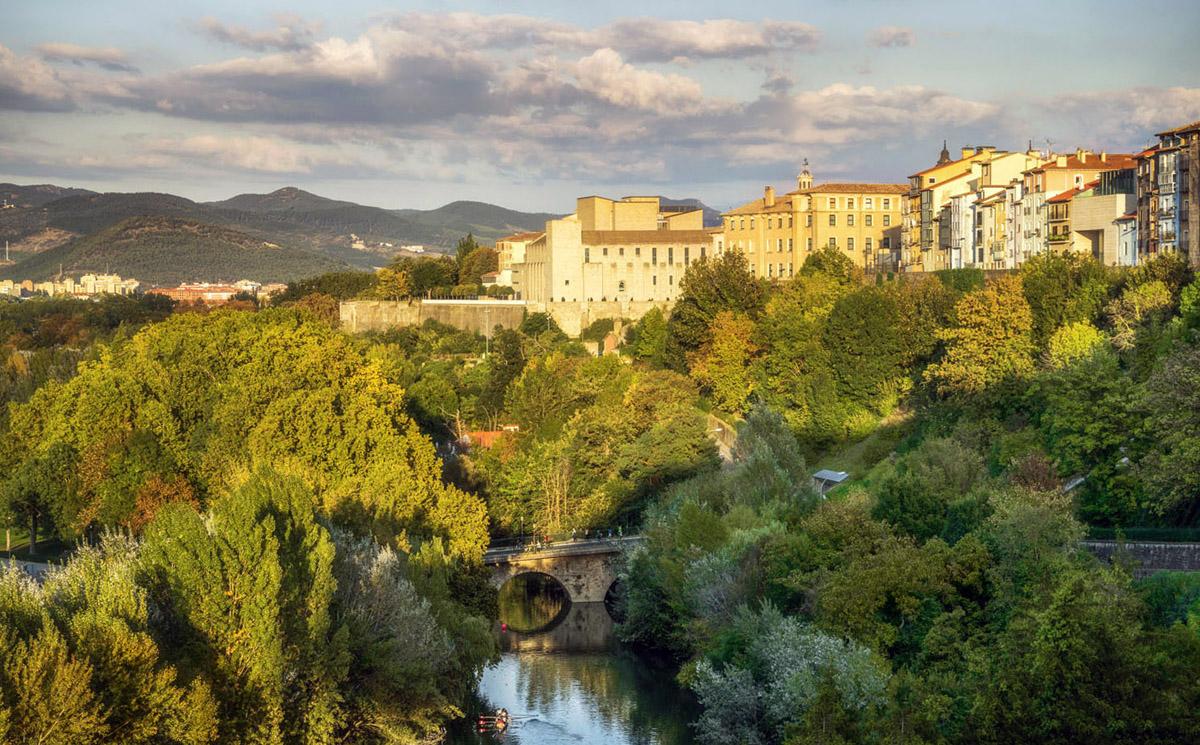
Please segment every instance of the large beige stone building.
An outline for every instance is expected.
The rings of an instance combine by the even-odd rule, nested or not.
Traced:
[[[797,180],[797,189],[777,197],[773,187],[765,187],[763,197],[724,213],[724,247],[742,252],[755,275],[771,278],[785,278],[793,276],[812,252],[828,246],[840,250],[858,266],[868,270],[887,271],[898,268],[903,207],[902,199],[908,188],[904,184],[829,183],[813,186],[811,173],[806,167]]]
[[[523,261],[511,265],[513,287],[519,298],[537,306],[551,303],[630,302],[670,303],[676,298],[680,281],[690,263],[719,251],[722,245],[721,229],[704,229],[701,209],[663,207],[658,196],[626,197],[618,200],[591,196],[578,198],[576,213],[547,222],[545,232],[525,244]]]

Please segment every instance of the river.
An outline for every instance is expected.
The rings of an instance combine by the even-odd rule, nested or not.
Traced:
[[[465,720],[451,730],[447,742],[453,745],[473,745],[496,742],[544,745],[603,743],[607,745],[691,745],[694,741],[690,724],[699,714],[694,699],[674,682],[673,671],[656,665],[632,653],[616,640],[614,622],[605,603],[569,603],[560,589],[534,575],[522,575],[505,587],[500,597],[500,618],[508,627],[495,629],[502,653],[500,661],[485,670],[478,688],[478,698]],[[514,718],[510,727],[502,734],[475,731],[478,714],[489,713],[503,706]]]

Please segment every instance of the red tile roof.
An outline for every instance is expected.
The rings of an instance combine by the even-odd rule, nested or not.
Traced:
[[[1068,170],[1094,170],[1098,171],[1117,170],[1135,167],[1134,154],[1107,153],[1103,161],[1100,154],[1088,153],[1085,160],[1080,160],[1076,154],[1067,155],[1065,165],[1060,167],[1055,158],[1027,172],[1032,172],[1061,169]]]
[[[518,242],[525,242],[534,240],[540,237],[545,233],[541,232],[523,232],[514,234],[501,238],[497,239],[497,242],[507,241]]]

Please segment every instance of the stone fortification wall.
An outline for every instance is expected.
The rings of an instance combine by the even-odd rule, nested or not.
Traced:
[[[486,333],[498,325],[505,329],[518,327],[527,313],[548,312],[568,335],[577,336],[593,322],[603,319],[627,319],[635,321],[655,306],[668,310],[668,303],[610,301],[602,302],[528,303],[521,301],[481,300],[427,300],[393,301],[354,300],[340,303],[340,319],[343,330],[353,333],[410,325],[419,325],[429,318],[465,330]]]
[[[1123,545],[1115,541],[1090,540],[1082,542],[1085,548],[1100,559],[1109,562],[1120,556],[1129,561],[1132,565],[1134,576],[1144,577],[1159,571],[1182,571],[1193,572],[1200,571],[1200,543],[1181,543],[1138,541],[1126,541]]]

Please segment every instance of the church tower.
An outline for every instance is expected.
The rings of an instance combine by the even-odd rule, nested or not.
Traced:
[[[813,184],[812,174],[809,168],[809,164],[806,158],[803,163],[803,169],[797,179],[798,189],[803,190],[811,188]]]
[[[947,140],[943,140],[943,145],[937,165],[943,165],[951,162],[951,158],[948,149],[947,144]]]

